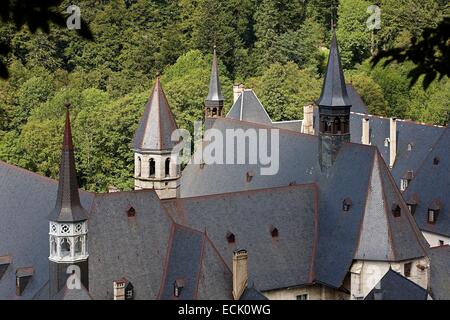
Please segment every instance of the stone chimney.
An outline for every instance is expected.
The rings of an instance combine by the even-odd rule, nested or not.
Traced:
[[[389,149],[389,155],[390,153],[389,162],[389,167],[392,168],[395,162],[396,157],[397,145],[397,140],[396,142],[397,134],[397,120],[395,117],[391,118],[390,119],[390,128]]]
[[[362,130],[361,143],[365,145],[370,145],[370,128],[369,119],[368,117],[364,117],[362,120]]]
[[[304,115],[303,120],[302,131],[303,133],[308,134],[314,135],[314,106],[312,105],[307,105],[303,107],[303,113]]]
[[[233,105],[236,102],[240,95],[244,90],[245,89],[243,84],[234,84],[233,87]]]
[[[125,291],[126,281],[125,279],[121,279],[113,282],[113,299],[116,300],[125,300]]]
[[[240,249],[242,250],[237,250],[233,252],[233,267],[232,265],[233,271],[233,296],[235,300],[239,300],[247,286],[248,278],[248,254],[246,250]]]

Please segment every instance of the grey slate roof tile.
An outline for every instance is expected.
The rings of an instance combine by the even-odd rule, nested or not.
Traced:
[[[404,193],[405,200],[408,201],[416,194],[418,197],[418,203],[414,215],[415,219],[421,230],[427,231],[450,237],[450,144],[450,131],[447,127],[417,170],[415,176]],[[441,208],[435,224],[431,224],[427,222],[428,209],[435,199],[441,201]],[[434,158],[440,159],[438,165],[434,164]]]
[[[389,271],[385,274],[376,287],[366,296],[365,300],[427,300],[428,295],[427,291],[410,280],[404,277],[400,274],[396,272],[389,268]]]
[[[146,151],[151,150],[156,151],[167,150],[171,150],[175,144],[171,139],[172,133],[177,127],[167,99],[160,83],[159,76],[157,79],[151,95],[145,107],[143,116],[135,133],[131,146],[133,150],[140,150]]]
[[[450,246],[446,245],[429,249],[430,262],[431,266],[430,275],[431,276],[430,281],[431,291],[433,299],[440,300],[450,300]]]
[[[253,90],[247,89],[241,93],[239,97],[233,105],[227,115],[227,118],[244,121],[257,123],[270,125],[272,122],[269,116],[259,100]]]

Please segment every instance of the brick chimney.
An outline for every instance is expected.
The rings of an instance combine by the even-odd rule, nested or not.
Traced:
[[[314,106],[312,105],[307,105],[303,107],[303,115],[304,113],[303,121],[302,132],[306,134],[309,134],[314,135],[314,118],[313,114]]]
[[[368,117],[364,117],[362,120],[362,130],[361,143],[365,145],[370,145],[370,128],[369,119]]]
[[[245,89],[243,84],[234,84],[233,87],[233,105],[236,102],[240,95],[244,90]]]
[[[241,250],[237,250],[233,252],[233,296],[235,300],[239,300],[247,286],[248,278],[248,254],[246,250],[242,249]]]
[[[389,155],[390,153],[389,162],[389,167],[392,168],[395,162],[396,157],[397,145],[397,140],[396,142],[397,134],[397,120],[395,117],[391,118],[390,119],[390,128],[389,149]]]

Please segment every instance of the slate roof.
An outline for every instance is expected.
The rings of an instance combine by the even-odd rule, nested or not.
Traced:
[[[268,300],[260,291],[256,289],[252,286],[246,288],[240,298],[240,300],[246,301],[245,300],[251,301],[264,300]]]
[[[351,106],[351,101],[347,93],[345,81],[340,56],[337,41],[335,30],[333,28],[330,50],[327,67],[320,98],[317,100],[316,104],[320,106],[338,107]]]
[[[172,222],[163,209],[156,194],[152,189],[147,191],[121,192],[96,195],[90,216],[88,245],[89,255],[89,291],[94,299],[113,299],[113,281],[125,277],[133,284],[135,291],[135,299],[157,299],[163,275],[168,248],[169,238],[171,234]],[[128,217],[126,213],[130,206],[134,208],[136,213],[134,217]]]
[[[160,151],[171,150],[175,144],[171,139],[172,133],[177,127],[167,99],[160,83],[159,76],[157,79],[151,95],[145,107],[143,116],[135,133],[131,146],[133,150],[142,151]]]
[[[87,212],[81,205],[79,197],[77,177],[76,173],[74,151],[71,130],[69,109],[67,108],[63,144],[60,165],[58,191],[55,207],[51,212],[48,218],[53,221],[64,222],[75,222],[85,220],[87,219]]]
[[[388,261],[394,261],[425,256],[424,240],[407,210],[388,170],[376,148],[352,143],[344,143],[331,172],[326,175],[321,173],[317,158],[318,137],[281,129],[279,129],[279,172],[274,175],[260,175],[261,165],[255,164],[236,165],[230,164],[191,164],[186,167],[181,178],[180,197],[194,199],[199,196],[216,195],[226,192],[239,192],[278,187],[286,187],[291,184],[301,184],[316,183],[318,187],[318,240],[309,239],[317,243],[314,280],[339,288],[354,258],[361,258]],[[215,120],[212,126],[218,130],[234,129],[264,128],[271,130],[269,126],[224,118]],[[363,219],[376,220],[377,207],[372,204],[381,204],[384,209],[384,223],[375,229],[362,228]],[[373,241],[358,241],[365,237],[369,240],[374,236],[384,236],[385,248],[384,254],[381,246],[375,246]],[[197,211],[208,212],[208,217],[199,219],[206,222],[210,215],[220,214],[225,208],[208,209],[199,206]],[[390,210],[394,201],[402,207],[402,216],[394,219]],[[349,212],[342,212],[342,200],[351,196],[352,206]],[[261,282],[255,281],[256,288],[263,291],[267,288]],[[253,178],[249,183],[246,177],[247,172],[253,172]],[[285,201],[273,199],[277,208]],[[217,245],[215,238],[217,232],[209,232],[213,241]],[[218,248],[222,256],[231,256],[231,252],[226,254]],[[192,228],[202,229],[205,225],[196,225]],[[227,230],[221,230],[222,237],[221,242]],[[284,279],[279,283],[289,282]],[[377,180],[371,177],[376,174]],[[250,252],[254,252],[250,248],[246,248]]]
[[[218,67],[217,62],[216,49],[214,46],[213,55],[212,66],[210,80],[209,90],[208,95],[206,99],[207,102],[219,102],[224,100],[224,98],[221,91],[221,85],[219,77]]]
[[[0,281],[0,298],[5,299],[30,299],[48,282],[48,257],[49,251],[48,232],[49,224],[48,215],[53,209],[56,199],[58,182],[28,171],[5,163],[0,160],[0,256],[11,255],[11,262]],[[34,273],[22,295],[19,297],[15,295],[15,273],[17,269],[23,267],[34,267]],[[90,208],[94,195],[81,190],[80,195],[81,204],[85,208]]]
[[[272,121],[253,90],[249,89],[245,89],[240,95],[236,101],[231,108],[226,117],[232,119],[264,124],[271,124]]]
[[[286,121],[272,122],[272,125],[275,127],[282,129],[290,130],[300,132],[302,132],[303,120],[292,120],[290,121]]]
[[[418,201],[414,215],[417,223],[422,230],[450,237],[450,143],[450,131],[447,127],[416,171],[415,176],[404,193],[404,197],[407,202],[416,197]],[[440,202],[440,207],[436,222],[433,224],[428,223],[428,209],[436,201]],[[439,159],[436,165],[435,159]]]
[[[249,281],[254,282],[256,288],[261,291],[300,284],[312,283],[314,255],[314,239],[316,235],[317,222],[316,199],[316,190],[314,185],[304,185],[281,188],[216,195],[211,196],[176,199],[164,202],[171,216],[178,222],[198,230],[205,230],[208,235],[227,265],[231,269],[233,251],[239,248],[245,248],[249,253]],[[279,237],[272,238],[270,231],[270,226],[275,226],[279,231]],[[235,235],[235,243],[228,243],[226,236],[229,231]],[[277,202],[278,206],[270,205]]]
[[[428,294],[426,290],[400,274],[396,272],[391,269],[389,270],[371,292],[366,296],[365,300],[427,300]]]
[[[353,112],[368,114],[368,108],[357,91],[352,84],[346,84],[346,88],[348,96],[351,102],[352,107],[351,108]]]
[[[430,248],[429,253],[431,267],[430,272],[430,277],[431,294],[433,299],[440,300],[450,300],[450,246],[447,245],[443,246]]]
[[[406,120],[397,119],[397,153],[395,162],[391,171],[398,188],[400,185],[400,181],[408,171],[413,171],[413,176],[427,156],[433,146],[446,129],[446,127],[430,125]],[[385,146],[386,139],[390,137],[390,118],[355,112],[351,112],[350,117],[350,124],[351,142],[356,143],[361,143],[362,133],[362,118],[369,118],[370,138],[370,144],[377,147],[386,163],[390,161],[389,145]],[[314,108],[314,113],[315,121],[314,126],[316,136],[318,133],[319,123],[318,108]],[[407,149],[409,144],[411,145],[411,150]]]

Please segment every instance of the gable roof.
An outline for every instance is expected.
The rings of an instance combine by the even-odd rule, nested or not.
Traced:
[[[232,119],[263,124],[269,125],[272,124],[272,121],[253,90],[249,89],[245,89],[240,95],[236,101],[231,108],[226,117]]]
[[[351,108],[353,112],[361,113],[364,114],[368,114],[368,108],[357,91],[352,84],[346,84],[346,88],[348,95],[349,98],[351,102],[352,107]]]
[[[151,95],[145,107],[143,116],[135,133],[131,146],[134,151],[161,151],[170,150],[174,147],[175,143],[171,141],[172,132],[177,129],[177,127],[167,99],[160,83],[159,75],[158,76]]]
[[[414,215],[417,223],[422,230],[450,237],[450,174],[450,130],[446,128],[421,165],[416,171],[415,176],[404,193],[404,199],[408,202],[415,196],[418,200]],[[433,224],[428,223],[428,210],[434,202],[440,202],[440,207],[436,222]],[[438,160],[436,165],[435,159]]]
[[[317,232],[316,189],[315,185],[303,185],[252,191],[240,192],[207,196],[168,200],[164,201],[165,207],[174,220],[197,230],[205,230],[214,246],[231,270],[233,251],[239,248],[244,248],[249,251],[248,265],[249,283],[254,281],[255,287],[262,291],[271,289],[311,283],[314,275],[314,242]],[[275,226],[279,231],[279,237],[271,237],[270,226]],[[235,234],[235,240],[232,244],[228,242],[226,236],[228,232]]]
[[[429,248],[430,266],[430,280],[431,294],[433,299],[442,300],[450,300],[450,248],[449,244],[444,246]]]
[[[428,294],[426,290],[407,278],[396,272],[391,269],[387,272],[375,287],[365,298],[365,300],[427,300]]]

